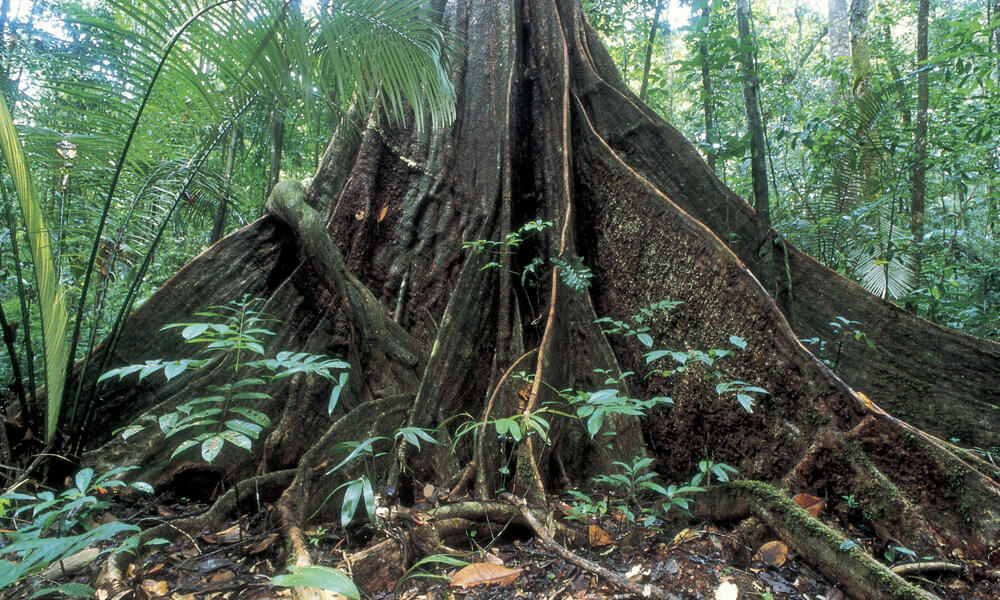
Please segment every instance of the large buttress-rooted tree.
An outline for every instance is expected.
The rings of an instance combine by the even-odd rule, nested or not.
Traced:
[[[533,436],[519,450],[514,486],[537,496],[583,482],[610,464],[652,451],[663,477],[684,480],[705,457],[737,466],[741,476],[832,499],[851,494],[870,508],[870,525],[879,536],[930,554],[957,547],[967,556],[984,556],[1000,539],[1000,491],[996,467],[940,440],[954,437],[985,447],[998,444],[1000,346],[933,326],[868,294],[761,227],[751,208],[722,185],[691,145],[629,92],[577,3],[571,0],[443,0],[435,2],[458,41],[451,61],[460,107],[454,124],[430,133],[376,123],[336,134],[308,190],[287,181],[277,186],[268,203],[269,216],[225,238],[190,263],[129,318],[113,363],[186,355],[180,339],[157,330],[204,308],[250,295],[267,299],[262,309],[282,321],[271,347],[340,356],[352,365],[350,382],[334,415],[326,413],[330,383],[320,378],[283,380],[263,407],[275,425],[250,452],[231,449],[209,466],[185,455],[167,460],[174,446],[155,434],[108,442],[94,455],[98,461],[144,465],[144,476],[164,487],[221,481],[231,490],[200,523],[220,517],[245,493],[275,497],[296,561],[307,561],[300,529],[339,480],[321,475],[333,444],[391,433],[403,425],[437,428],[442,446],[399,447],[389,464],[391,484],[404,497],[413,480],[451,487],[462,481],[482,500],[493,496],[503,452],[491,435],[465,436],[450,444],[464,412],[477,420],[535,412],[562,389],[597,390],[605,381],[594,369],[645,373],[645,347],[632,338],[602,334],[597,317],[626,318],[653,302],[672,299],[683,304],[648,321],[656,349],[689,350],[727,347],[730,335],[745,338],[747,349],[724,358],[724,376],[768,389],[749,415],[695,369],[669,377],[630,377],[620,387],[632,397],[671,396],[674,406],[656,409],[644,419],[618,418],[612,451],[599,449],[578,422],[553,420],[550,445]],[[127,381],[100,387],[99,429],[109,431],[146,411],[158,415],[188,398],[189,391],[223,376],[219,370],[197,380],[181,375],[165,385]],[[798,341],[800,337],[830,337],[828,323],[838,315],[859,322],[877,349],[847,340],[839,350],[836,376]],[[829,575],[853,580],[857,597],[921,597],[882,575],[841,574],[851,560],[799,547]],[[514,249],[502,245],[500,253],[463,248],[463,241],[500,240],[533,219],[554,224]],[[571,290],[553,265],[572,264],[579,256],[593,275],[584,291]],[[533,286],[522,281],[521,271],[537,257],[549,268]],[[732,506],[766,503],[750,486]],[[512,370],[534,374],[530,387],[505,375]]]

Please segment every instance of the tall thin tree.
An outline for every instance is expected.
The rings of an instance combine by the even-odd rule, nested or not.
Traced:
[[[927,150],[929,91],[929,75],[927,67],[928,53],[928,34],[929,0],[919,0],[917,20],[917,95],[916,128],[914,138],[914,163],[912,172],[911,211],[911,231],[915,244],[915,274],[919,277],[921,271],[922,243],[924,228],[926,188]]]
[[[754,56],[756,45],[750,29],[750,8],[747,0],[736,0],[737,25],[740,49],[739,53],[742,77],[742,84],[748,128],[750,134],[752,187],[754,196],[754,202],[759,222],[765,229],[770,226],[770,206],[768,192],[766,161],[767,157],[763,124],[759,104],[759,83]]]
[[[829,55],[832,61],[849,58],[850,54],[850,38],[849,34],[847,5],[846,0],[828,0],[828,9]],[[838,78],[834,77],[831,81],[831,102],[836,105],[846,100],[847,96]]]
[[[707,163],[713,170],[717,170],[717,153],[714,146],[714,130],[715,126],[713,96],[713,90],[711,78],[709,43],[711,20],[711,11],[710,0],[700,0],[700,21],[702,25],[702,32],[698,44],[698,49],[701,65],[702,91],[701,95],[703,106],[705,129],[705,151]]]
[[[656,0],[653,20],[652,20],[647,38],[639,98],[645,102],[647,94],[652,58],[652,54],[656,39],[656,35],[660,26],[660,18],[666,4],[666,0]]]

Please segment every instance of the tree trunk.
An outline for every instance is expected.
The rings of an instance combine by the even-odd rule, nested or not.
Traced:
[[[747,0],[737,0],[736,8],[742,77],[742,85],[748,128],[750,135],[752,190],[754,194],[754,205],[762,229],[767,230],[770,226],[770,205],[769,201],[766,163],[767,159],[763,124],[758,101],[759,86],[754,55],[756,44],[750,30],[750,8]]]
[[[655,7],[654,16],[651,23],[646,45],[640,91],[639,96],[640,100],[645,101],[646,97],[651,66],[652,55],[657,33],[659,28],[661,12],[664,8],[665,0],[657,0]]]
[[[577,2],[566,0],[442,1],[443,18],[460,42],[451,59],[461,101],[456,122],[430,135],[387,125],[335,136],[309,188],[278,184],[268,203],[270,215],[220,241],[190,263],[129,317],[115,364],[185,356],[181,337],[157,333],[163,325],[247,294],[267,299],[263,309],[281,321],[269,348],[339,355],[351,364],[351,377],[334,414],[326,416],[331,384],[321,379],[281,379],[258,407],[276,424],[250,452],[228,448],[212,466],[169,453],[173,448],[154,430],[104,444],[91,458],[110,463],[144,465],[139,474],[167,489],[221,481],[233,487],[225,502],[235,502],[266,477],[291,546],[305,553],[301,530],[312,514],[328,519],[337,509],[320,503],[343,478],[320,476],[335,442],[392,435],[401,426],[429,427],[444,444],[415,450],[404,444],[382,459],[390,486],[402,498],[427,481],[488,497],[503,484],[498,474],[510,464],[520,491],[556,492],[649,451],[665,479],[686,481],[698,461],[709,458],[736,466],[743,476],[831,499],[850,494],[869,509],[869,525],[879,537],[935,557],[956,547],[968,557],[982,557],[1000,541],[1000,496],[995,467],[891,416],[856,392],[805,349],[761,282],[787,277],[799,336],[821,332],[836,314],[862,321],[880,350],[845,346],[841,375],[874,398],[933,430],[968,427],[996,443],[999,346],[928,324],[875,298],[788,245],[778,247],[786,275],[759,257],[766,233],[748,205],[723,186],[691,145],[629,92]],[[724,379],[744,381],[769,390],[749,415],[695,368],[672,377],[645,377],[647,349],[635,338],[603,334],[597,316],[624,320],[660,299],[681,301],[677,308],[646,319],[654,348],[678,350],[725,348],[731,335],[746,339],[746,348],[715,364]],[[603,370],[640,373],[619,385],[620,393],[642,399],[670,395],[674,406],[654,409],[642,419],[621,416],[604,426],[616,433],[610,452],[591,440],[581,422],[539,412],[564,401],[554,390],[606,388]],[[186,372],[164,385],[150,378],[110,383],[101,388],[101,411],[92,431],[108,431],[142,413],[158,415],[190,397],[191,390],[223,378],[222,367],[198,380]],[[551,416],[550,444],[529,436],[515,464],[494,435],[459,435],[465,412],[475,421]],[[517,247],[463,248],[464,241],[509,239],[507,234],[534,220],[553,223]],[[778,500],[761,491],[743,499],[762,515]],[[521,274],[537,258],[554,267],[533,282]],[[593,273],[587,288],[569,284],[581,261]],[[534,374],[527,386],[505,375],[516,370]],[[868,591],[855,597],[915,597]]]
[[[227,183],[226,193],[222,197],[217,212],[213,221],[213,227],[210,236],[210,244],[213,244],[221,238],[225,230],[226,216],[228,209],[229,201],[228,203],[229,196],[232,192],[231,181],[233,173],[235,161],[235,156],[239,138],[239,126],[234,124],[230,132],[230,139],[226,149],[224,172],[224,176]]]
[[[829,55],[832,60],[845,59],[850,56],[850,39],[848,23],[849,23],[846,0],[828,0]],[[847,100],[849,96],[835,77],[831,82],[831,102],[835,105]]]
[[[929,0],[919,0],[917,22],[917,92],[916,129],[914,135],[914,164],[912,174],[911,211],[911,224],[910,229],[913,236],[915,247],[914,269],[918,282],[921,275],[921,260],[923,256],[924,218],[926,190],[927,146],[929,90],[927,63],[928,55],[928,32]]]
[[[871,89],[873,70],[871,62],[868,40],[869,0],[852,0],[849,15],[852,75],[853,79],[852,87],[855,98],[864,98],[870,93]]]
[[[709,0],[704,0],[701,5],[701,19],[703,23],[703,32],[699,38],[698,49],[701,62],[702,98],[705,127],[705,146],[704,151],[708,165],[714,173],[717,169],[717,154],[714,145],[714,118],[713,91],[711,80],[710,55],[708,46],[711,11]]]
[[[989,230],[991,234],[995,234],[998,222],[1000,222],[1000,210],[998,210],[998,200],[997,196],[1000,192],[997,188],[993,178],[989,178],[989,203],[988,220]],[[996,75],[998,83],[1000,83],[1000,28],[993,28],[992,35],[993,46],[996,58]],[[995,0],[991,6],[992,10],[992,19],[996,19],[1000,12],[1000,0]],[[1000,147],[994,149],[992,153],[994,170],[1000,163]]]
[[[264,195],[264,201],[269,196],[274,187],[278,183],[280,176],[283,145],[285,130],[285,117],[283,108],[277,105],[272,107],[269,137],[270,145],[270,155],[267,188]]]

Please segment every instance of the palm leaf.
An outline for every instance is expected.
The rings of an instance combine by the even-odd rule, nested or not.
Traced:
[[[68,324],[68,314],[65,302],[65,291],[59,285],[57,269],[52,249],[52,240],[41,207],[35,194],[28,167],[19,138],[5,100],[0,97],[0,147],[16,190],[28,239],[37,288],[42,328],[47,391],[48,399],[45,424],[45,440],[51,442],[57,427],[67,366],[66,336]]]

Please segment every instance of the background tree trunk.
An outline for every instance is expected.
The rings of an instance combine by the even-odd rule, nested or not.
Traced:
[[[928,117],[929,92],[928,53],[928,32],[929,0],[919,0],[917,20],[917,90],[916,129],[914,135],[914,164],[912,174],[911,211],[911,232],[915,246],[914,270],[918,281],[921,275],[921,265],[924,230],[924,219],[926,188]]]
[[[237,484],[256,473],[292,473],[278,512],[293,537],[341,478],[317,476],[334,442],[388,436],[403,425],[431,428],[444,443],[418,452],[402,445],[393,453],[408,465],[389,478],[403,493],[428,480],[449,488],[462,481],[463,466],[476,461],[478,495],[491,495],[506,455],[495,435],[459,436],[456,416],[467,412],[475,422],[518,415],[526,419],[559,398],[554,389],[601,390],[607,373],[646,372],[646,348],[631,337],[605,335],[595,320],[599,315],[621,320],[662,299],[682,302],[676,309],[647,318],[655,348],[678,350],[724,348],[738,335],[747,345],[715,365],[721,376],[768,389],[749,415],[695,368],[673,377],[626,378],[618,392],[640,399],[670,395],[673,407],[653,409],[645,419],[621,418],[607,424],[616,435],[611,451],[592,441],[578,421],[553,418],[549,445],[535,439],[518,447],[517,480],[554,492],[610,469],[613,461],[654,453],[659,474],[686,482],[699,460],[726,461],[746,476],[833,500],[850,493],[871,509],[869,524],[879,537],[932,556],[953,548],[980,558],[1000,540],[997,468],[889,415],[848,386],[805,349],[760,281],[788,281],[799,336],[822,331],[835,314],[862,321],[880,350],[845,347],[841,374],[881,405],[891,405],[928,428],[973,428],[994,442],[997,426],[995,374],[1000,361],[997,345],[933,326],[872,296],[789,245],[774,246],[782,261],[762,260],[761,244],[771,242],[749,206],[722,185],[692,146],[629,92],[576,1],[442,1],[443,19],[459,40],[451,60],[461,99],[456,122],[429,135],[385,124],[335,136],[308,190],[278,184],[268,204],[270,215],[220,241],[184,268],[129,318],[121,344],[113,350],[117,364],[184,355],[180,338],[156,333],[165,324],[246,294],[266,299],[263,309],[282,322],[269,347],[343,356],[352,366],[350,382],[335,413],[327,417],[328,381],[281,379],[262,408],[276,424],[250,453],[230,449],[212,466],[167,458],[171,449],[155,431],[101,446],[94,460],[144,465],[142,475],[163,487],[190,487],[193,478]],[[101,387],[102,409],[94,431],[108,431],[143,412],[159,415],[225,374],[221,368],[196,380],[184,373],[165,385],[148,379]],[[497,253],[463,248],[464,241],[508,239],[507,234],[536,219],[553,224],[514,249],[501,243]],[[537,257],[552,268],[536,279],[520,275]],[[528,387],[502,376],[514,367],[534,375]],[[582,265],[591,271],[590,287],[567,284]]]
[[[657,33],[660,26],[660,19],[661,13],[664,8],[665,0],[656,0],[654,16],[650,26],[645,52],[639,97],[642,101],[645,101],[647,91],[653,51]]]
[[[832,60],[845,59],[850,56],[850,39],[848,23],[849,23],[846,0],[828,0],[829,55]],[[833,79],[831,83],[831,103],[835,105],[847,100],[849,96],[837,80]]]
[[[226,148],[224,171],[224,176],[229,186],[222,198],[213,221],[213,226],[210,237],[210,244],[213,244],[221,238],[225,230],[226,217],[228,209],[228,197],[232,192],[231,183],[234,167],[237,148],[240,135],[239,126],[235,124],[231,127],[229,143]]]
[[[764,130],[758,100],[759,87],[755,62],[756,44],[751,32],[750,23],[750,8],[747,0],[737,0],[736,8],[742,77],[742,85],[748,128],[750,135],[752,189],[754,194],[754,205],[762,229],[766,231],[770,226],[770,205],[768,195],[767,168],[767,157]]]
[[[699,39],[698,48],[701,63],[702,97],[705,127],[705,152],[707,163],[713,172],[717,170],[717,153],[714,147],[714,121],[713,90],[711,80],[710,55],[709,48],[709,31],[711,19],[711,10],[709,0],[702,0],[701,5],[701,19],[703,23],[703,31]]]

